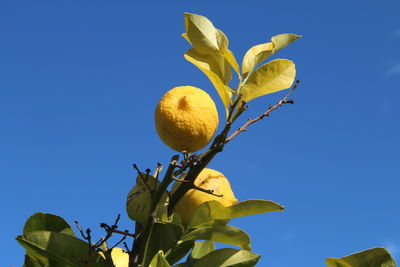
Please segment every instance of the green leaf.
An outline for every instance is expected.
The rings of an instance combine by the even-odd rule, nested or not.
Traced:
[[[147,183],[151,189],[158,188],[160,182],[151,175],[146,175],[146,173],[142,173],[137,176],[136,180],[136,184],[129,192],[127,197],[126,206],[127,213],[130,218],[135,221],[141,221],[143,224],[148,218],[148,217],[152,199],[151,198],[151,193],[146,185],[144,180],[147,179]],[[167,193],[165,193],[160,204],[163,205],[166,201],[168,197]],[[159,210],[160,212],[164,211],[161,206]],[[157,216],[162,216],[162,214],[157,214]]]
[[[212,251],[215,250],[215,243],[209,240],[205,240],[207,241],[199,242],[195,242],[195,244],[190,255],[188,257],[186,262],[191,266],[192,265],[201,258]]]
[[[257,97],[261,96],[282,90],[289,88],[293,84],[296,74],[295,64],[291,61],[286,59],[276,59],[265,64],[250,74],[247,81],[242,88],[242,99],[247,102]]]
[[[45,213],[38,212],[31,216],[26,222],[23,231],[24,235],[26,233],[43,230],[66,234],[68,235],[75,236],[73,230],[69,224],[62,218],[58,216],[53,214]],[[42,266],[44,267],[57,265],[57,263],[50,259],[40,256],[36,255],[36,256],[26,254],[25,259],[24,267],[31,267]]]
[[[43,257],[37,257],[30,255],[26,254],[25,257],[25,259],[23,267],[51,267],[51,266],[48,259]]]
[[[215,249],[215,243],[209,240],[205,240],[207,241],[199,242],[195,242],[195,243],[194,247],[190,256],[195,259],[198,259],[204,256]]]
[[[177,242],[182,236],[183,228],[171,223],[155,223],[151,234],[149,238],[148,246],[146,252],[146,257],[143,261],[143,266],[147,266],[147,265],[159,251],[168,251],[173,248],[174,248]]]
[[[192,266],[195,267],[250,267],[255,266],[261,256],[259,255],[247,250],[238,250],[229,248],[222,249],[216,250],[208,254],[203,257]]]
[[[223,81],[220,76],[226,80],[226,73],[221,71],[220,65],[213,63],[212,56],[208,55],[205,56],[198,53],[193,49],[189,49],[191,50],[186,51],[184,55],[185,59],[187,60],[199,68],[209,79],[216,89],[226,109],[228,108],[232,94],[226,87]]]
[[[207,54],[211,52],[219,51],[218,36],[218,32],[212,23],[209,19],[203,16],[189,13],[184,13],[186,33],[188,38],[190,42],[196,50],[201,54]]]
[[[24,234],[29,232],[41,230],[51,231],[61,233],[67,234],[75,237],[73,230],[69,224],[64,219],[59,216],[47,213],[38,212],[32,215],[26,222],[23,231]]]
[[[272,43],[274,44],[274,48],[273,53],[275,53],[284,48],[293,42],[302,37],[302,36],[294,34],[287,33],[285,34],[280,34],[275,36],[271,38]]]
[[[71,266],[73,267],[84,266],[83,261],[88,260],[88,244],[85,242],[77,238],[70,235],[47,231],[36,231],[32,232],[28,232],[15,238],[26,250],[27,254],[35,256],[44,257],[54,261],[56,264],[52,264],[52,267]],[[107,267],[106,262],[101,255],[96,252],[92,252],[92,267]]]
[[[156,253],[154,257],[150,263],[149,267],[170,267],[170,265],[167,260],[166,260],[164,256],[163,251],[158,251],[160,252]]]
[[[388,251],[384,248],[380,247],[370,249],[366,250],[346,256],[342,258],[326,258],[326,264],[330,267],[394,267],[396,266],[395,262]]]
[[[169,250],[165,255],[165,256],[167,260],[170,264],[173,264],[177,262],[185,256],[193,247],[195,243],[195,242],[191,240],[192,241],[184,241],[186,242],[178,241],[176,244],[176,246]]]
[[[203,227],[215,224],[220,224],[227,220],[234,218],[248,216],[263,213],[277,211],[282,211],[284,207],[272,201],[262,200],[248,200],[239,202],[232,206],[226,207],[221,204],[217,201],[210,201],[206,202],[201,205],[195,210],[190,222],[187,229]]]
[[[253,71],[253,69],[263,61],[288,45],[301,37],[300,35],[290,34],[281,34],[275,36],[271,38],[271,42],[261,44],[254,46],[247,51],[243,59],[242,66],[243,75],[247,77],[247,74]]]
[[[189,232],[182,237],[182,241],[195,240],[209,240],[227,244],[239,246],[239,247],[250,250],[250,239],[246,232],[238,228],[231,226],[227,225],[225,226],[214,226],[212,227],[195,229]]]

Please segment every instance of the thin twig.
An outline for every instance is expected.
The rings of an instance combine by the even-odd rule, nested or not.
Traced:
[[[124,235],[111,249],[115,248],[116,247],[122,242],[126,239],[127,235]]]
[[[214,193],[214,190],[205,189],[197,186],[193,184],[192,183],[191,188],[205,193],[218,197],[223,197],[223,194],[218,194]]]
[[[133,168],[137,171],[139,176],[145,185],[149,192],[153,192],[152,191],[146,179],[143,175],[141,171],[139,169],[136,164],[133,164]]]
[[[294,100],[292,99],[287,100],[289,99],[288,98],[294,91],[297,88],[299,81],[297,80],[291,89],[286,96],[279,101],[279,102],[274,105],[272,105],[263,113],[259,116],[253,119],[249,119],[238,129],[234,132],[227,138],[226,137],[225,143],[227,143],[235,137],[240,133],[246,131],[247,131],[247,127],[248,127],[252,124],[264,118],[269,116],[271,112],[275,110],[281,106],[285,104],[294,104]]]

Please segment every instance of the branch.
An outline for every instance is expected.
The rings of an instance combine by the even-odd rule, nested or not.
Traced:
[[[190,183],[190,189],[192,189],[200,191],[217,197],[223,197],[223,195],[222,194],[218,194],[214,193],[214,190],[206,189],[200,187],[195,185],[192,181],[177,179],[178,178],[173,178],[174,181],[181,183]]]
[[[252,124],[264,118],[265,117],[269,117],[270,113],[275,110],[279,108],[281,106],[285,104],[294,104],[294,100],[292,99],[287,100],[289,97],[294,91],[297,87],[299,83],[299,81],[297,80],[286,96],[277,103],[275,105],[271,105],[264,113],[254,119],[248,119],[247,122],[234,132],[225,140],[225,144],[227,143],[235,137],[242,132],[247,131],[247,127],[248,127]]]
[[[120,215],[119,213],[113,225],[110,226],[106,225],[110,228],[108,230],[105,226],[106,224],[101,222],[100,227],[105,228],[107,233],[105,237],[99,240],[94,246],[94,248],[98,248],[104,244],[112,235],[113,231],[117,228],[118,228],[118,223],[120,219]]]

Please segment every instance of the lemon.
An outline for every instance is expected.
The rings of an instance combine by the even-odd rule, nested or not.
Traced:
[[[169,91],[162,97],[157,106],[155,112],[155,124],[157,132],[163,142],[172,149],[179,152],[194,152],[199,150],[206,146],[212,138],[218,126],[218,114],[215,103],[209,95],[201,89],[191,86],[176,87]]]
[[[112,249],[111,253],[111,257],[115,267],[128,267],[129,263],[129,254],[122,249],[118,247],[116,247]],[[100,253],[103,258],[105,258],[105,257],[103,252],[100,252]]]
[[[179,214],[181,218],[184,225],[188,224],[193,213],[196,208],[203,203],[207,201],[215,200],[219,202],[225,206],[231,206],[237,202],[228,180],[223,174],[215,170],[211,169],[205,168],[199,174],[195,181],[195,185],[204,189],[213,190],[215,194],[219,194],[223,197],[214,196],[210,194],[194,189],[190,189],[181,199],[178,203],[175,208],[175,212]],[[176,182],[172,189],[172,193],[176,190],[180,184],[180,182]]]

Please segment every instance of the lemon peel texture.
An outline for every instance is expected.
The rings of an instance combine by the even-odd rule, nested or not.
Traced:
[[[215,200],[219,202],[223,205],[227,207],[237,203],[237,200],[232,190],[229,182],[227,178],[221,173],[215,170],[206,168],[205,167],[195,180],[195,185],[208,190],[213,190],[214,193],[222,195],[222,197],[214,196],[210,194],[193,189],[190,189],[181,199],[178,203],[175,208],[175,212],[179,214],[181,218],[184,225],[188,224],[193,213],[196,208],[203,203],[207,201]],[[172,192],[176,191],[180,183],[176,182],[172,188]]]
[[[172,149],[179,152],[194,152],[200,150],[208,144],[214,135],[218,126],[218,113],[214,102],[210,96],[204,91],[198,88],[191,86],[176,87],[169,91],[162,97],[157,106],[155,112],[155,124],[157,132],[163,142]]]

